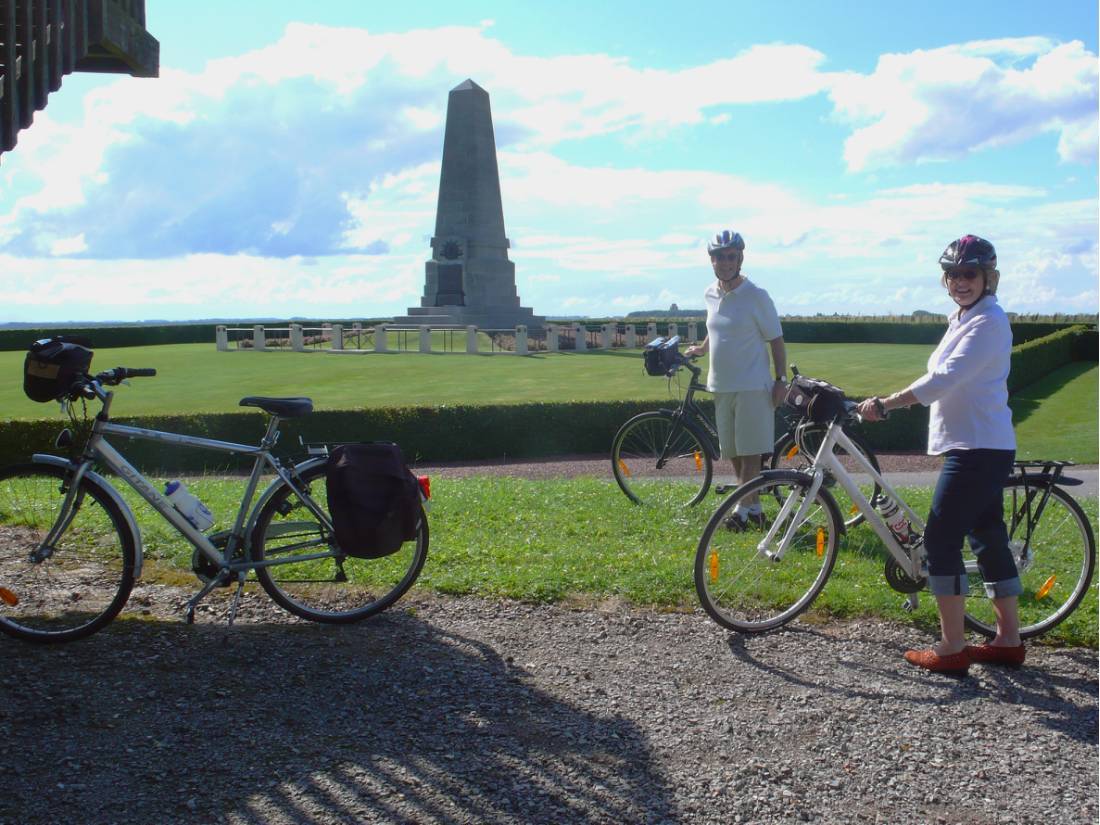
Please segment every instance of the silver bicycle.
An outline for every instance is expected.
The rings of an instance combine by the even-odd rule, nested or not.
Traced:
[[[130,487],[193,546],[192,569],[204,585],[186,604],[185,619],[192,623],[196,605],[216,588],[237,585],[228,611],[231,625],[246,581],[253,576],[276,603],[297,616],[318,622],[341,623],[358,621],[388,608],[414,584],[426,560],[429,538],[426,509],[430,487],[427,478],[421,479],[421,510],[415,538],[383,558],[362,558],[347,554],[337,545],[326,502],[326,448],[296,464],[271,454],[278,441],[280,420],[310,414],[313,402],[307,398],[246,397],[239,405],[258,408],[270,415],[262,440],[255,446],[117,424],[110,420],[113,392],[107,389],[130,378],[155,375],[155,370],[119,368],[80,378],[62,404],[78,424],[74,407],[89,400],[101,403],[82,450],[72,459],[37,453],[31,462],[0,469],[0,631],[31,642],[63,642],[89,636],[119,614],[142,572],[142,537],[132,511],[99,468]],[[151,441],[177,448],[192,448],[251,456],[254,462],[237,512],[227,529],[210,534],[198,530],[107,438],[116,437]],[[59,446],[71,446],[73,435],[67,427],[59,438]],[[272,473],[276,478],[257,496],[263,476]]]
[[[835,485],[845,491],[887,549],[884,576],[891,587],[907,596],[904,606],[911,612],[918,606],[918,593],[926,587],[926,557],[922,537],[926,523],[852,443],[840,424],[856,405],[841,396],[833,399],[826,421],[804,420],[796,430],[797,435],[826,423],[825,437],[815,444],[814,460],[803,471],[768,470],[744,485],[723,502],[707,524],[697,548],[694,570],[696,591],[706,612],[723,627],[744,632],[761,632],[782,626],[806,610],[825,586],[835,562],[840,538],[845,532],[844,519],[830,489]],[[1064,620],[1080,603],[1088,591],[1095,566],[1095,540],[1090,519],[1064,488],[1082,483],[1063,474],[1069,462],[1018,462],[1004,490],[1004,513],[1010,544],[1024,589],[1019,601],[1022,638],[1038,636]],[[967,546],[963,555],[973,597],[967,601],[966,625],[985,636],[995,636],[995,618],[973,554]],[[726,517],[747,496],[758,496],[765,516],[755,528],[733,532],[724,525]],[[844,449],[858,472],[870,476],[881,491],[873,506],[834,451],[837,446]],[[896,503],[908,524],[895,536],[878,508]]]

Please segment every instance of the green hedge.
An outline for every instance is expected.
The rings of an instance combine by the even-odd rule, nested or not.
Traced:
[[[0,329],[0,351],[19,351],[27,349],[33,341],[57,335],[74,335],[89,338],[96,349],[198,343],[215,344],[215,329],[220,323],[165,324],[138,324],[118,326],[66,327]],[[263,321],[264,326],[286,328],[290,325],[290,321]],[[294,320],[304,326],[319,326],[322,321]],[[256,322],[240,322],[227,325],[251,328]],[[352,323],[339,319],[331,319],[333,323]],[[365,320],[364,325],[373,323]]]
[[[179,324],[9,329],[0,329],[0,351],[19,351],[27,349],[32,341],[59,334],[89,337],[97,349],[195,343],[214,344],[216,323],[196,324]],[[854,322],[827,320],[816,321],[792,320],[783,323],[784,339],[792,343],[871,343],[936,344],[944,334],[945,324],[938,322],[917,323],[864,321]],[[1014,342],[1018,345],[1066,328],[1069,324],[1048,322],[1016,322],[1012,324]],[[667,335],[669,323],[676,322],[681,335],[685,335],[688,322],[695,320],[699,336],[705,335],[705,318],[682,319],[655,319],[658,335]],[[637,331],[644,336],[647,321],[632,321]],[[265,326],[286,328],[291,322],[268,321]],[[306,326],[316,326],[322,322],[296,320]],[[334,323],[351,324],[349,320],[333,319]],[[252,326],[254,322],[240,322],[240,326]],[[364,320],[364,325],[372,324],[372,320]]]
[[[284,421],[281,453],[293,455],[303,453],[298,440],[321,442],[389,440],[399,443],[411,461],[446,461],[481,459],[536,458],[572,453],[607,453],[614,433],[631,416],[655,406],[651,401],[610,401],[478,406],[468,405],[316,412],[308,417]],[[1010,392],[1015,392],[1083,354],[1097,359],[1097,332],[1078,325],[1014,347],[1009,382]],[[147,417],[129,422],[143,427],[192,434],[242,444],[258,443],[265,425],[261,413],[225,413],[182,416]],[[243,469],[248,461],[221,454],[194,450],[177,450],[150,442],[134,441],[122,445],[128,456],[142,469],[185,471]],[[924,450],[926,442],[928,410],[920,407],[893,413],[887,421],[863,430],[871,447],[880,451]],[[0,464],[25,459],[35,452],[49,452],[62,422],[58,420],[0,422]]]
[[[1008,391],[1013,393],[1033,383],[1059,367],[1076,360],[1076,353],[1087,345],[1083,343],[1091,339],[1095,348],[1096,333],[1080,325],[1058,331],[1046,336],[1013,347],[1011,358],[1011,367],[1008,379]]]

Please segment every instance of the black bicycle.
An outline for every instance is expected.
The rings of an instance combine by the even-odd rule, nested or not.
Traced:
[[[708,391],[700,379],[703,370],[677,350],[678,339],[658,339],[647,346],[647,373],[672,378],[683,368],[692,374],[678,408],[647,411],[633,417],[623,424],[614,437],[611,450],[612,471],[620,489],[633,503],[676,509],[697,504],[704,499],[712,485],[715,463],[720,458],[718,434],[713,420],[695,399],[695,393]],[[777,439],[770,456],[764,457],[762,469],[803,469],[811,464],[827,430],[826,425],[802,429],[801,444],[790,427]],[[860,434],[850,427],[858,421],[853,413],[844,420],[844,432],[877,472],[880,468],[877,459]],[[836,493],[848,529],[860,523],[864,517],[841,490]],[[874,501],[881,491],[873,480],[861,481],[861,488],[868,499]],[[833,451],[846,466],[854,467],[845,450],[837,445]],[[735,486],[719,484],[714,489],[720,495],[732,490]]]

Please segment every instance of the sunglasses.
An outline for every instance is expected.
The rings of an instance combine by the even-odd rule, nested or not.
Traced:
[[[974,268],[949,269],[944,272],[944,276],[948,281],[962,279],[968,281],[974,280],[982,274],[982,270]]]
[[[741,253],[730,253],[728,254],[715,254],[711,256],[712,261],[735,261],[741,258]]]

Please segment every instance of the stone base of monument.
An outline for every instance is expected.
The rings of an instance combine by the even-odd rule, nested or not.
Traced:
[[[491,307],[411,307],[408,315],[395,317],[391,324],[395,326],[410,326],[429,325],[433,327],[450,326],[475,326],[482,330],[514,329],[518,325],[524,325],[531,331],[541,329],[545,323],[545,317],[533,315],[533,309],[522,307],[502,307],[498,310]]]

